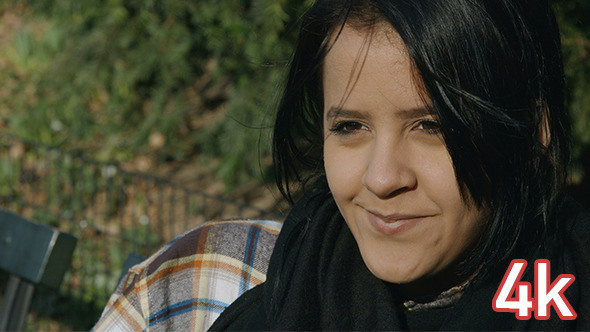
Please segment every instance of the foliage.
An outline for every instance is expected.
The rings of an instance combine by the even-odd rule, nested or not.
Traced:
[[[300,14],[311,3],[292,0],[152,0],[64,1],[42,0],[9,0],[0,5],[0,13],[16,13],[22,21],[13,32],[7,28],[0,54],[0,118],[8,130],[33,141],[79,149],[104,160],[127,161],[139,155],[149,155],[158,162],[184,160],[196,154],[217,160],[218,174],[229,186],[260,178],[269,166],[269,128],[272,121],[272,100],[293,46]],[[574,174],[578,182],[583,177],[582,158],[590,148],[590,74],[590,42],[589,3],[584,0],[559,0],[555,2],[562,31],[568,89],[568,105],[573,121],[575,163]]]
[[[212,0],[190,1],[126,0],[92,1],[12,0],[1,9],[5,11],[21,8],[24,23],[13,34],[13,41],[0,55],[6,61],[0,78],[7,97],[0,100],[0,112],[10,131],[33,141],[82,149],[103,159],[124,161],[140,154],[152,154],[160,161],[181,160],[200,151],[221,158],[219,173],[230,185],[260,176],[258,141],[262,137],[261,154],[266,156],[269,151],[267,131],[271,118],[267,113],[267,105],[290,54],[298,16],[305,4],[295,0]]]
[[[590,96],[590,41],[590,2],[583,0],[558,0],[555,4],[562,35],[562,40],[566,80],[568,86],[567,95],[568,110],[572,119],[572,130],[574,138],[574,165],[573,174],[576,182],[590,185]],[[584,188],[586,195],[590,195],[590,188]]]

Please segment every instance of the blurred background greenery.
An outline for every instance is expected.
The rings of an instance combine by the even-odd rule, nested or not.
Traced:
[[[101,160],[126,162],[142,156],[149,156],[152,167],[171,161],[187,160],[196,155],[219,158],[216,173],[230,188],[261,176],[269,167],[268,158],[260,164],[258,155],[268,156],[268,129],[273,119],[267,108],[289,57],[296,31],[296,22],[306,4],[299,0],[205,0],[193,1],[119,0],[97,1],[9,0],[2,2],[2,47],[0,51],[0,115],[4,130],[33,141],[80,150]]]
[[[561,29],[567,90],[566,99],[566,105],[572,120],[573,146],[573,161],[571,169],[570,191],[579,202],[588,209],[590,209],[590,2],[585,0],[558,0],[554,2],[559,25]]]
[[[0,5],[0,131],[36,143],[90,156],[95,160],[123,165],[126,170],[156,173],[172,164],[185,164],[195,175],[204,167],[221,182],[227,192],[243,193],[242,188],[252,183],[262,183],[271,179],[270,130],[273,120],[273,103],[296,38],[300,16],[312,0],[63,0],[1,0]],[[590,0],[555,0],[554,4],[561,27],[567,83],[567,106],[572,119],[574,146],[574,159],[571,169],[570,191],[585,207],[590,207]],[[51,323],[41,329],[88,329],[97,318],[96,310],[68,326]],[[19,181],[10,167],[0,167],[0,179]],[[23,153],[9,146],[11,155],[19,156]],[[117,252],[117,261],[126,256]],[[99,309],[105,301],[95,304]]]
[[[82,151],[101,160],[126,162],[149,156],[147,165],[156,168],[163,163],[187,160],[196,155],[202,161],[216,160],[215,173],[230,189],[253,179],[260,180],[269,170],[269,128],[272,122],[272,100],[293,46],[299,17],[311,1],[291,0],[169,0],[114,0],[102,1],[4,0],[0,6],[2,17],[0,36],[0,124],[3,130],[32,141]],[[573,119],[575,157],[572,172],[574,185],[588,180],[583,165],[590,143],[590,2],[583,0],[557,0],[555,4],[562,30],[568,84],[568,108]]]

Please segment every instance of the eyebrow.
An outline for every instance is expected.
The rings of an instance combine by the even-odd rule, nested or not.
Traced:
[[[425,116],[436,116],[437,112],[432,107],[427,106],[423,107],[420,107],[395,111],[395,116],[401,119],[405,120],[409,119],[413,119]],[[336,106],[332,106],[326,113],[326,118],[329,119],[340,117],[361,118],[367,117],[363,111],[345,109]]]
[[[329,119],[340,117],[361,118],[366,116],[361,111],[355,110],[344,109],[340,107],[333,106],[327,111],[326,116],[326,118]]]
[[[427,106],[423,107],[419,107],[405,110],[400,110],[395,112],[395,114],[398,118],[403,119],[413,119],[426,116],[437,116],[437,113],[434,108]]]

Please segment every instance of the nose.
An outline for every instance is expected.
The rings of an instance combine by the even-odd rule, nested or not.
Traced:
[[[383,199],[392,197],[415,188],[417,184],[417,178],[413,168],[410,164],[410,159],[409,151],[399,144],[395,144],[391,141],[385,140],[373,142],[373,147],[369,153],[368,163],[362,178],[362,183],[370,192]]]

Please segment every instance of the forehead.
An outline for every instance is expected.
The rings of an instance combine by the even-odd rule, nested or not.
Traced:
[[[415,83],[413,66],[410,60],[406,47],[398,33],[388,24],[378,24],[365,28],[359,28],[346,24],[341,31],[335,33],[331,40],[331,47],[326,57],[323,68],[323,77],[324,103],[326,108],[346,106],[355,107],[358,102],[363,102],[368,99],[381,100],[381,105],[398,109],[402,106],[411,107],[422,103],[420,91]],[[383,105],[383,101],[388,101],[388,105]],[[399,103],[407,99],[407,103]]]
[[[360,57],[363,52],[367,52],[368,47],[371,45],[372,49],[387,52],[391,58],[406,58],[408,53],[404,43],[402,39],[395,29],[388,23],[381,22],[368,25],[355,24],[353,21],[346,23],[341,29],[337,29],[330,37],[328,45],[328,52],[326,58],[333,60],[337,57],[342,57],[343,51],[352,57]],[[335,56],[334,53],[340,53]]]

